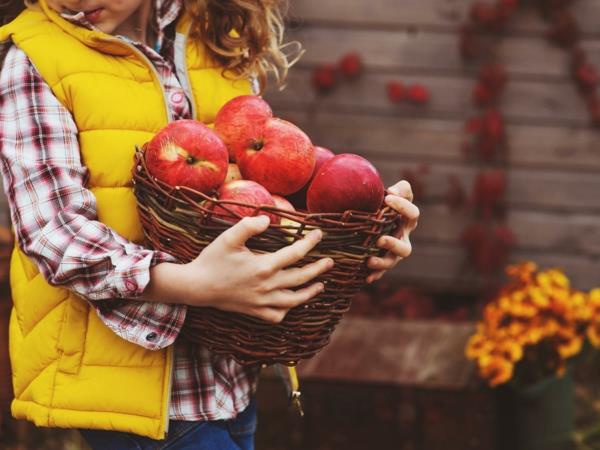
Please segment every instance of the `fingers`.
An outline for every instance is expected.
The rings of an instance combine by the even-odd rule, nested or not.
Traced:
[[[269,217],[264,215],[253,217],[245,217],[237,223],[222,233],[218,238],[222,240],[227,245],[231,247],[241,247],[245,245],[246,241],[255,235],[262,233],[268,228],[270,221]]]
[[[289,266],[295,263],[301,259],[313,249],[322,238],[322,232],[318,229],[314,229],[303,238],[290,245],[270,254],[266,254],[261,256],[268,264],[276,270],[279,270]]]
[[[380,248],[389,250],[393,255],[398,257],[405,258],[409,256],[412,252],[412,246],[408,239],[400,239],[390,236],[382,236],[377,242],[377,246]]]
[[[251,315],[273,323],[281,323],[289,310],[306,302],[314,297],[324,290],[324,283],[313,283],[312,285],[295,291],[289,290],[282,290],[274,291],[266,300],[266,305],[252,312]]]
[[[374,272],[367,277],[366,281],[369,285],[370,284],[382,278],[385,273],[385,270],[380,270],[382,271],[378,271]]]
[[[396,266],[397,264],[402,258],[394,255],[388,255],[382,258],[380,257],[370,257],[367,264],[367,268],[374,270],[388,270]]]
[[[396,195],[404,198],[411,202],[414,200],[412,188],[409,182],[405,180],[402,180],[392,186],[388,188],[388,191]]]
[[[413,222],[417,221],[420,215],[419,208],[407,199],[396,195],[387,195],[385,198],[385,203],[389,206],[395,210],[401,215],[406,218],[410,221]]]
[[[334,264],[333,258],[325,258],[306,265],[300,268],[291,268],[286,270],[282,270],[274,277],[272,282],[274,289],[292,288],[306,283],[332,268]]]
[[[268,303],[267,306],[288,309],[290,309],[304,303],[319,294],[324,290],[324,284],[320,282],[316,282],[304,288],[296,290],[289,290],[285,289],[276,291],[273,291],[272,295],[267,299]]]

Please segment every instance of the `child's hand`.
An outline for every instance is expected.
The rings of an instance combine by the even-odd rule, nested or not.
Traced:
[[[293,288],[308,282],[333,267],[333,259],[325,258],[298,268],[285,268],[301,260],[321,239],[323,233],[319,230],[313,230],[302,239],[273,253],[255,254],[244,245],[249,238],[266,230],[269,224],[267,216],[246,217],[224,232],[200,253],[196,259],[185,265],[186,275],[185,279],[189,280],[187,304],[195,306],[208,306],[223,310],[246,314],[271,322],[278,323],[282,321],[288,310],[309,300],[323,290],[323,283],[314,283],[302,289],[293,290]]]
[[[376,245],[380,248],[388,250],[387,255],[382,258],[378,257],[370,257],[368,263],[368,267],[374,271],[367,278],[367,283],[371,283],[379,279],[384,275],[386,271],[392,268],[401,260],[409,256],[412,252],[412,248],[409,237],[411,232],[416,228],[420,214],[419,209],[412,203],[413,199],[413,194],[411,186],[408,182],[404,180],[387,189],[392,194],[385,197],[385,203],[403,216],[404,222],[402,226],[394,236],[381,236]]]

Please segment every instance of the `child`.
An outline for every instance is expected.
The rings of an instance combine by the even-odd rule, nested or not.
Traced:
[[[319,242],[322,233],[316,229],[302,240],[271,254],[255,255],[243,245],[248,238],[267,229],[267,217],[248,218],[231,227],[188,264],[178,264],[172,255],[142,247],[143,235],[130,182],[134,147],[147,141],[169,121],[191,117],[211,124],[219,108],[234,96],[251,93],[250,79],[258,80],[262,92],[268,70],[274,71],[282,81],[289,65],[281,49],[282,20],[277,0],[36,0],[0,30],[5,59],[0,74],[0,126],[2,171],[16,240],[11,262],[12,310],[9,341],[14,384],[13,416],[47,427],[78,428],[93,449],[173,448],[216,449],[252,449],[256,420],[254,395],[259,371],[176,340],[185,318],[187,305],[208,306],[251,315],[277,324],[289,309],[310,299],[324,288],[320,282],[297,289],[334,265],[329,257],[300,268],[289,268]],[[371,283],[411,252],[408,237],[419,218],[408,182],[392,185],[385,202],[407,218],[399,237],[385,236],[377,244],[389,250],[389,256],[369,260]],[[21,12],[24,5],[12,0],[5,11]]]

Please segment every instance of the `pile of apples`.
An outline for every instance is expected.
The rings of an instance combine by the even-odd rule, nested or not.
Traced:
[[[145,151],[146,165],[151,175],[171,186],[185,186],[219,199],[243,203],[249,206],[228,205],[226,209],[242,217],[256,214],[256,207],[267,206],[289,211],[306,210],[311,213],[339,213],[350,209],[371,212],[377,211],[383,203],[384,188],[380,175],[370,162],[360,156],[352,154],[335,154],[328,149],[314,146],[308,136],[297,126],[274,116],[268,103],[258,96],[247,95],[234,98],[220,109],[215,119],[214,130],[195,120],[177,120],[164,127],[147,145]],[[219,212],[216,207],[215,214],[231,217],[223,211]],[[277,216],[271,216],[271,222],[279,223]]]

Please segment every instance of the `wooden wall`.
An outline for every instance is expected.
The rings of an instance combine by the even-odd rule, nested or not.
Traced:
[[[390,274],[391,279],[419,282],[433,287],[461,289],[476,285],[476,279],[465,271],[463,249],[457,244],[457,236],[468,220],[465,213],[450,213],[443,199],[448,186],[448,175],[457,175],[469,193],[477,167],[465,162],[461,149],[464,122],[472,113],[471,96],[477,68],[463,63],[457,49],[459,25],[463,23],[471,0],[292,0],[287,40],[300,40],[307,51],[303,59],[292,69],[286,89],[281,92],[272,90],[266,94],[277,114],[298,124],[320,145],[329,146],[337,152],[354,152],[364,155],[375,163],[388,185],[400,179],[403,170],[418,168],[423,162],[430,165],[429,173],[424,177],[426,193],[415,201],[422,210],[422,219],[413,239],[414,255]],[[532,9],[519,12],[498,48],[500,59],[506,66],[511,78],[501,106],[509,125],[509,223],[520,241],[512,260],[533,259],[543,266],[564,267],[576,286],[584,289],[600,285],[600,130],[589,127],[587,111],[569,76],[567,54],[549,43],[545,36],[546,25]],[[309,85],[312,69],[320,63],[333,63],[350,50],[362,54],[367,69],[360,80],[343,84],[332,93],[320,99]],[[595,0],[578,0],[572,8],[583,30],[583,45],[592,60],[600,66],[600,3]],[[405,83],[421,82],[430,88],[432,99],[429,106],[393,105],[386,99],[385,84],[394,78]]]

